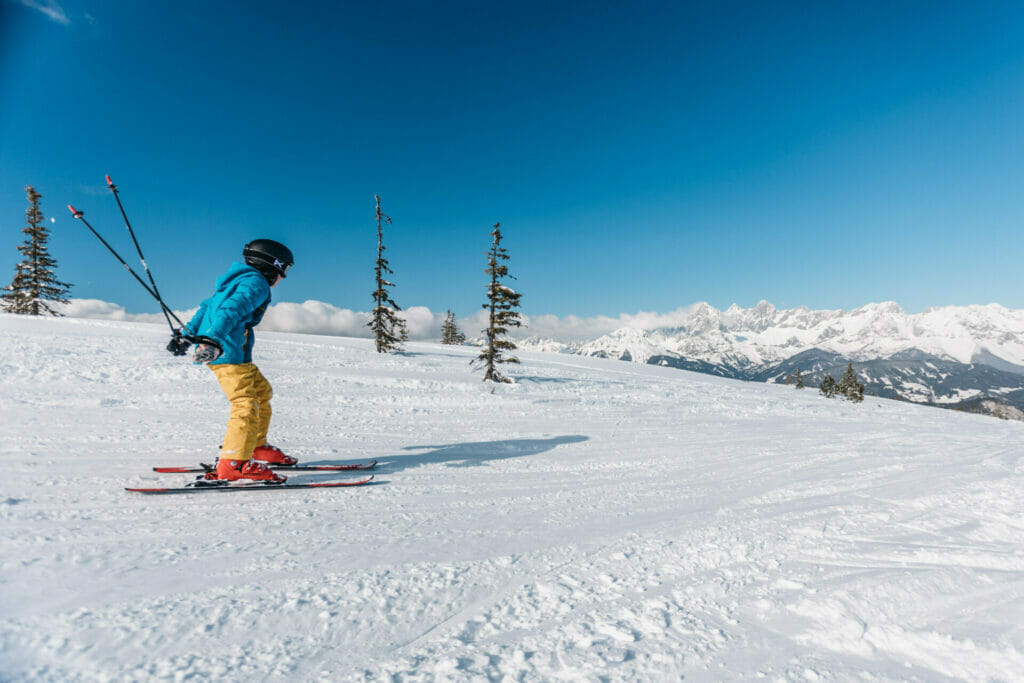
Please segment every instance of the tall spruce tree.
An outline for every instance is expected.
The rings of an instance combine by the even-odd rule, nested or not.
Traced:
[[[400,343],[405,322],[395,313],[401,310],[391,297],[388,288],[396,285],[386,279],[384,275],[393,273],[383,255],[386,248],[383,244],[383,223],[391,224],[391,218],[382,213],[380,196],[374,194],[376,202],[376,213],[378,244],[378,256],[375,268],[376,288],[373,294],[374,306],[371,319],[367,326],[373,330],[377,353],[401,350]]]
[[[515,309],[520,305],[521,294],[502,284],[501,280],[509,276],[507,264],[502,263],[510,258],[501,243],[500,221],[490,233],[493,239],[492,246],[488,254],[488,267],[484,272],[491,277],[487,289],[488,302],[482,307],[489,312],[488,327],[483,331],[486,337],[486,342],[481,353],[475,360],[485,367],[484,381],[503,382],[512,382],[498,371],[497,366],[501,364],[519,363],[517,358],[505,354],[516,349],[516,344],[505,338],[509,327],[523,327],[521,316]]]
[[[30,185],[25,189],[30,205],[26,212],[27,226],[21,231],[28,236],[24,243],[17,247],[24,257],[16,266],[16,273],[10,285],[4,288],[1,305],[5,311],[18,314],[61,316],[46,302],[67,303],[66,297],[71,285],[56,279],[55,272],[58,263],[48,253],[49,232],[45,225],[44,217],[39,207],[39,199],[43,196]]]
[[[445,319],[442,325],[442,343],[448,345],[461,345],[465,343],[466,339],[465,335],[460,331],[456,323],[454,314],[451,310],[447,310]]]
[[[800,368],[798,368],[795,375],[795,388],[800,389],[805,388],[803,381],[802,372]]]

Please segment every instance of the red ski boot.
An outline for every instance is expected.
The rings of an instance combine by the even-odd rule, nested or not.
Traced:
[[[244,461],[225,459],[218,460],[216,471],[207,474],[205,478],[228,481],[236,481],[242,479],[275,483],[284,483],[287,478],[277,474],[261,463],[252,460]]]
[[[298,462],[296,458],[286,455],[278,448],[267,443],[267,444],[255,448],[253,454],[252,458],[267,464],[283,466],[293,466]]]

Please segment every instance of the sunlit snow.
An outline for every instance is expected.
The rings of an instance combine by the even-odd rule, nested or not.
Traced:
[[[184,484],[190,475],[156,475],[150,468],[214,459],[228,407],[210,372],[164,351],[167,329],[140,323],[2,316],[0,320],[0,411],[0,678],[7,680],[680,680],[1020,680],[1024,660],[1024,424],[870,398],[857,405],[780,385],[742,382],[666,368],[560,354],[523,352],[511,385],[486,385],[469,365],[475,349],[410,342],[404,354],[378,355],[371,340],[258,332],[257,361],[275,389],[272,441],[308,463],[380,460],[374,485],[356,489],[147,497],[123,491],[125,486]],[[295,481],[327,480],[331,476],[292,472]]]

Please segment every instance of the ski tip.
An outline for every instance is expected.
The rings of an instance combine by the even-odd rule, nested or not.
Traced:
[[[73,206],[69,204],[68,207],[74,218],[81,218],[84,214],[83,212],[76,210]]]
[[[115,186],[109,174],[108,173],[105,177],[108,187],[115,190]]]

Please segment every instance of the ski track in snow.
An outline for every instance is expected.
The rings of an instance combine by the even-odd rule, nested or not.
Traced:
[[[183,483],[189,475],[157,475],[150,467],[214,460],[228,407],[210,372],[163,352],[167,334],[157,326],[80,320],[43,320],[1,315],[0,464],[0,679],[7,680],[674,680],[1023,680],[1024,664],[1024,424],[868,398],[859,406],[782,386],[745,383],[665,368],[550,354],[522,353],[514,385],[486,386],[469,366],[475,350],[410,342],[404,355],[377,355],[370,340],[259,333],[256,360],[275,388],[273,441],[306,462],[338,463],[379,459],[376,483],[359,489],[155,498],[126,493],[122,487]],[[338,475],[293,472],[295,480],[330,480]]]

